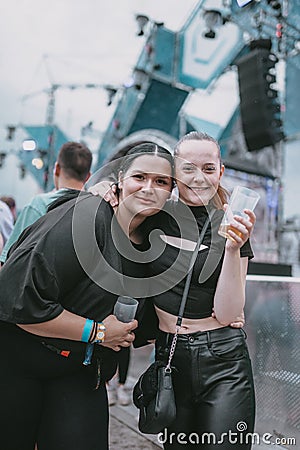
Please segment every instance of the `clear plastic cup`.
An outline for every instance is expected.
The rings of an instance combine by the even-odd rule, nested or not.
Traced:
[[[136,312],[138,304],[137,300],[131,297],[127,296],[119,296],[116,303],[115,304],[113,313],[117,318],[120,321],[126,323],[131,322],[135,317]]]
[[[225,212],[221,223],[218,232],[223,237],[233,240],[228,232],[230,229],[239,235],[241,235],[235,227],[231,225],[234,220],[233,216],[238,215],[246,218],[248,217],[244,210],[247,209],[253,211],[260,197],[260,195],[255,191],[251,189],[241,186],[236,186],[233,190],[232,194],[230,198],[226,212]]]

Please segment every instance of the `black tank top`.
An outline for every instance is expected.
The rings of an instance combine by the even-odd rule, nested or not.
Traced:
[[[153,258],[151,265],[151,275],[156,277],[156,282],[161,284],[161,293],[154,296],[154,303],[159,308],[174,315],[178,314],[188,268],[193,249],[208,215],[207,207],[203,206],[195,207],[188,207],[182,203],[168,202],[167,208],[151,218],[148,222],[156,232],[150,234],[150,241],[154,249],[163,244],[164,249],[158,258]],[[192,278],[184,314],[185,318],[197,319],[210,317],[212,313],[214,296],[223,261],[225,243],[225,239],[218,234],[218,229],[224,213],[221,209],[214,212],[212,221],[209,225],[200,248],[193,271]],[[253,253],[248,240],[240,250],[241,257],[253,258]],[[174,267],[173,276],[167,276],[168,270],[171,272]]]

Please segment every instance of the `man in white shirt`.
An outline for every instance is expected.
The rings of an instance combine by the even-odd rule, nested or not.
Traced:
[[[3,246],[4,246],[12,232],[14,224],[14,219],[12,214],[9,208],[6,203],[0,200],[0,251],[2,251]]]

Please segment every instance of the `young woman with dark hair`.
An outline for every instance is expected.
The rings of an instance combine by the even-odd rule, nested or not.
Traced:
[[[127,270],[129,278],[135,276],[135,266],[127,262],[119,247],[120,243],[130,246],[142,242],[138,228],[146,218],[158,212],[170,195],[173,175],[172,156],[166,149],[152,144],[144,144],[131,150],[130,155],[124,158],[124,163],[120,177],[120,205],[115,208],[88,193],[82,193],[74,198],[62,197],[53,205],[48,213],[24,231],[11,250],[7,261],[0,272],[0,351],[2,366],[0,373],[0,420],[1,424],[0,447],[6,450],[33,450],[36,442],[39,450],[63,449],[67,450],[108,449],[108,409],[105,382],[112,377],[116,369],[115,352],[130,346],[135,337],[133,331],[137,326],[136,320],[131,323],[120,323],[112,313],[117,296],[123,294],[131,295],[129,282],[125,285]],[[86,359],[86,349],[94,348],[91,364]]]

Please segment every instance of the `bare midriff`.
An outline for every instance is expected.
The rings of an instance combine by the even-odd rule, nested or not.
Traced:
[[[224,327],[216,318],[212,317],[208,317],[201,319],[193,319],[183,318],[181,328],[180,326],[179,334],[188,334],[197,332],[202,331],[206,331]],[[156,307],[155,306],[156,313],[158,317],[159,321],[159,330],[169,333],[175,333],[177,317]]]

